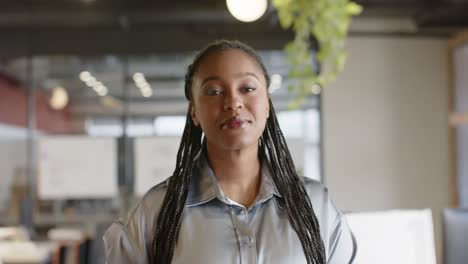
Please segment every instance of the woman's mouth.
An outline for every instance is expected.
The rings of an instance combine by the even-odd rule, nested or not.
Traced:
[[[224,121],[221,127],[223,129],[233,129],[242,128],[246,126],[250,121],[246,119],[241,116],[237,116],[232,118],[231,118]]]

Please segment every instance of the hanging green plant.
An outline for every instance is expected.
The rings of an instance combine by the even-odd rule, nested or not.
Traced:
[[[303,103],[307,96],[314,92],[318,88],[322,87],[335,80],[337,75],[343,68],[346,58],[346,52],[344,48],[344,43],[351,20],[352,16],[360,14],[363,11],[361,6],[349,0],[273,0],[272,2],[278,13],[280,23],[283,29],[292,29],[295,33],[295,38],[284,47],[290,67],[289,78],[295,81],[287,89],[295,95],[295,99],[290,103],[290,108],[297,108]],[[314,64],[311,55],[311,35],[316,39],[319,48],[316,56],[318,64]]]

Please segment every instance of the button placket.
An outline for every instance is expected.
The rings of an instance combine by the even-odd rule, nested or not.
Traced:
[[[230,205],[230,211],[231,217],[236,234],[240,252],[241,259],[241,263],[248,263],[246,264],[256,263],[257,259],[257,255],[254,235],[251,229],[248,221],[249,217],[247,209],[241,207]]]

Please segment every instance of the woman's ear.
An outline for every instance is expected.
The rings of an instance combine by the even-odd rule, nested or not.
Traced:
[[[267,120],[269,118],[270,110],[269,101],[267,104],[266,114]]]
[[[190,111],[191,117],[193,121],[194,125],[198,127],[199,125],[198,119],[197,119],[195,111],[195,107],[193,103],[191,101],[190,104]]]

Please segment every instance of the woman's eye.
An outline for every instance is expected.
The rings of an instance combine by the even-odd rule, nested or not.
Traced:
[[[211,89],[207,91],[207,95],[213,96],[217,95],[221,95],[222,93],[222,91],[221,90]]]
[[[252,92],[256,90],[256,88],[250,87],[246,87],[242,88],[242,91],[248,93]]]

